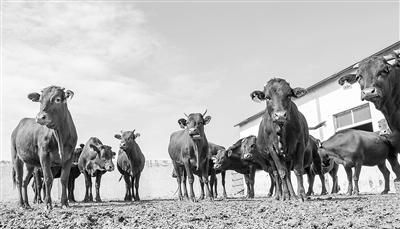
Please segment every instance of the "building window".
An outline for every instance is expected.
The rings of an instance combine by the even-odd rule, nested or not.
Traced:
[[[371,114],[370,110],[369,103],[367,103],[360,106],[339,113],[334,115],[335,128],[336,130],[337,131],[349,128],[351,128],[371,122]]]

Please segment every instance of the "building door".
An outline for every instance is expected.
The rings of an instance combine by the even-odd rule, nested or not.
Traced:
[[[373,132],[373,128],[372,123],[370,107],[369,103],[364,104],[334,115],[335,131],[336,132],[346,129],[354,129],[368,131]]]

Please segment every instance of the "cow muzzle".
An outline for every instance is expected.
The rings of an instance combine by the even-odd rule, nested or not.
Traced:
[[[254,157],[249,153],[244,153],[243,158],[245,160],[250,160]]]
[[[287,115],[286,111],[282,111],[280,112],[274,112],[272,116],[274,122],[280,125],[283,125],[287,120]]]
[[[111,162],[110,164],[106,164],[105,166],[105,170],[109,172],[113,171],[114,170],[114,166]]]
[[[48,126],[46,127],[52,128],[53,126],[51,120],[49,120],[48,115],[46,113],[42,112],[41,112],[39,113],[38,113],[35,119],[38,124]]]
[[[214,166],[214,169],[219,170],[221,169],[221,165],[219,164],[214,164],[213,168]]]
[[[366,88],[361,91],[361,100],[363,101],[365,100],[373,102],[380,98],[380,94],[379,94],[377,89],[374,87],[368,87],[370,88]]]
[[[200,131],[199,133],[198,129],[194,128],[190,128],[189,131],[190,138],[191,137],[194,139],[199,139],[201,138]]]

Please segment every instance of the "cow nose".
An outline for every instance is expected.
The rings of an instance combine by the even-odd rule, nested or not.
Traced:
[[[125,143],[121,143],[120,146],[121,148],[125,148],[126,146],[126,144]]]
[[[45,120],[46,118],[46,114],[42,113],[41,113],[37,115],[37,120]]]
[[[375,87],[369,87],[371,88],[366,88],[361,91],[361,100],[363,101],[367,99],[368,99],[368,97],[374,96],[376,95],[376,91]]]
[[[287,116],[286,112],[284,111],[280,112],[275,112],[273,116],[274,120],[279,120],[281,119],[286,120]]]
[[[244,154],[244,159],[249,159],[251,157],[250,154]]]

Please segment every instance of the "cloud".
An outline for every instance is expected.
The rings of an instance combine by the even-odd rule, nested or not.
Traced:
[[[4,85],[1,98],[4,105],[2,113],[2,152],[9,152],[9,135],[22,117],[33,117],[38,111],[38,105],[25,99],[28,93],[40,90],[49,85],[58,85],[75,91],[75,98],[70,102],[80,138],[96,135],[105,137],[107,141],[112,141],[112,135],[108,136],[110,130],[115,131],[126,125],[135,127],[137,120],[152,119],[148,131],[155,131],[165,119],[173,111],[180,114],[197,106],[206,103],[206,99],[221,87],[221,81],[217,79],[223,70],[210,70],[206,72],[191,72],[185,56],[172,45],[168,44],[161,36],[148,29],[146,18],[143,12],[131,3],[35,2],[14,3],[5,2],[3,12],[3,67],[2,72]],[[168,136],[169,132],[156,134]],[[4,153],[0,157],[9,158]],[[144,129],[145,125],[139,126]]]

